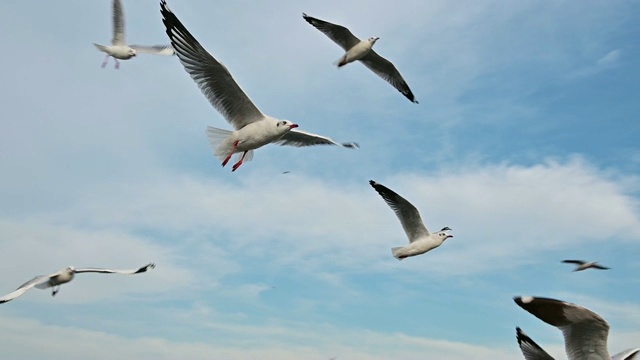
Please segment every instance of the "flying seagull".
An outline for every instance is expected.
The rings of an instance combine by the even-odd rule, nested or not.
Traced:
[[[610,268],[599,265],[596,261],[589,262],[580,260],[564,260],[561,262],[566,263],[576,264],[578,266],[572,271],[581,271],[585,270],[589,268],[601,269],[603,270],[610,269]]]
[[[348,148],[359,148],[357,143],[339,143],[327,137],[298,130],[294,130],[298,125],[286,120],[280,120],[264,114],[258,109],[235,81],[225,66],[208,53],[190,33],[168,7],[166,1],[161,0],[161,11],[166,30],[179,59],[186,70],[199,87],[214,108],[220,112],[236,131],[231,131],[210,127],[206,131],[210,145],[214,150],[215,156],[222,160],[222,166],[226,165],[234,153],[242,153],[237,163],[233,165],[233,172],[245,161],[250,161],[253,157],[253,150],[270,143],[277,143],[281,145],[290,145],[298,147],[316,145],[336,145]]]
[[[518,327],[516,328],[517,336],[517,340],[520,348],[524,356],[525,360],[555,360],[548,353],[537,344]],[[611,360],[633,360],[640,350],[640,349],[628,349],[613,356]]]
[[[77,269],[71,266],[49,275],[43,275],[37,276],[20,286],[14,291],[0,298],[0,304],[10,301],[22,295],[28,290],[34,287],[41,289],[52,288],[52,296],[55,296],[58,292],[62,284],[69,282],[74,278],[75,274],[88,272],[101,273],[134,274],[142,273],[155,267],[155,264],[151,263],[137,269],[125,270],[116,270],[97,268],[85,268]]]
[[[370,179],[369,184],[377,191],[396,214],[399,219],[406,234],[410,242],[409,246],[401,247],[395,247],[391,249],[394,257],[399,260],[422,254],[440,246],[446,239],[454,237],[447,232],[451,230],[448,226],[435,233],[430,233],[425,226],[417,209],[408,201],[390,189]]]
[[[106,67],[109,57],[113,57],[115,62],[115,68],[119,70],[119,63],[118,59],[125,60],[129,59],[135,56],[139,53],[144,53],[160,55],[173,55],[175,50],[169,45],[155,45],[151,46],[135,45],[127,45],[125,39],[125,26],[123,9],[121,0],[113,0],[113,31],[112,46],[94,44],[98,50],[107,54],[102,64],[102,68]]]
[[[597,314],[581,306],[571,303],[548,298],[525,296],[518,296],[513,299],[518,305],[541,320],[562,330],[565,342],[565,349],[569,360],[583,360],[587,359],[614,360],[633,359],[640,349],[630,349],[617,354],[612,358],[609,354],[607,348],[607,341],[609,329],[609,324]],[[548,359],[551,357],[528,357],[523,349],[526,359]]]
[[[379,37],[372,37],[362,41],[352,34],[350,30],[340,25],[330,23],[307,15],[303,12],[303,18],[312,25],[323,33],[347,52],[335,63],[339,68],[353,61],[360,60],[364,65],[393,86],[412,102],[418,103],[406,82],[393,64],[376,53],[372,48]]]

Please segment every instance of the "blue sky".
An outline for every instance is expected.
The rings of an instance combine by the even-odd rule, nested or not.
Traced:
[[[514,328],[519,326],[558,359],[565,358],[561,333],[518,308],[511,299],[515,294],[553,297],[581,304],[603,315],[611,325],[609,346],[612,353],[640,345],[639,269],[640,233],[640,148],[638,43],[640,4],[636,1],[465,1],[391,2],[285,1],[262,3],[230,1],[172,0],[168,5],[205,48],[227,66],[239,84],[265,114],[299,123],[301,129],[360,144],[360,150],[266,146],[236,172],[220,167],[204,135],[205,126],[230,128],[184,71],[177,58],[142,56],[122,62],[120,70],[99,68],[104,56],[91,45],[111,40],[111,2],[74,0],[44,7],[14,0],[2,5],[0,31],[7,46],[0,62],[2,115],[0,137],[0,265],[0,292],[7,293],[37,274],[50,273],[68,265],[129,268],[155,261],[157,269],[135,277],[84,275],[65,285],[54,299],[46,291],[34,290],[0,308],[0,347],[5,357],[18,359],[330,359],[520,359]],[[421,103],[416,106],[358,62],[337,70],[332,64],[343,51],[301,18],[302,13],[349,27],[360,38],[379,36],[375,51],[394,62]],[[389,248],[407,243],[398,219],[367,182],[371,178],[393,189],[417,205],[430,230],[450,226],[455,237],[431,253],[397,262]],[[167,43],[157,1],[124,1],[128,42],[144,44]],[[572,273],[562,258],[594,259],[614,269]]]

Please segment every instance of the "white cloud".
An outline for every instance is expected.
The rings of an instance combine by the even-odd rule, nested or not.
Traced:
[[[2,316],[6,334],[0,340],[5,356],[23,359],[34,359],[45,358],[54,360],[134,358],[139,359],[209,359],[213,358],[236,359],[310,359],[325,360],[331,357],[373,360],[396,359],[398,355],[405,359],[423,359],[425,355],[445,360],[457,360],[472,358],[481,360],[511,357],[515,356],[515,345],[508,350],[497,350],[481,346],[440,340],[431,340],[399,334],[383,334],[369,331],[345,330],[325,325],[307,325],[303,328],[291,329],[280,327],[223,327],[226,331],[238,332],[255,339],[228,345],[220,344],[215,338],[208,342],[179,342],[168,339],[151,337],[126,337],[111,333],[64,326],[47,325],[31,320]],[[266,339],[276,340],[264,345]]]
[[[598,65],[609,66],[613,64],[619,60],[621,56],[622,51],[620,49],[616,49],[609,52],[605,55],[596,61]]]
[[[98,227],[115,227],[121,229],[167,231],[203,241],[226,254],[238,253],[251,257],[271,257],[280,264],[305,263],[305,268],[321,267],[328,262],[340,268],[355,269],[367,264],[371,270],[388,271],[396,267],[388,264],[390,247],[404,244],[407,240],[394,214],[365,182],[325,182],[303,176],[276,177],[268,179],[239,179],[237,184],[229,184],[213,179],[166,175],[154,182],[97,189],[89,193],[70,211],[47,216],[56,221],[70,221]],[[564,161],[551,160],[532,166],[501,164],[443,168],[432,174],[400,174],[387,179],[375,179],[400,193],[417,205],[430,229],[452,226],[455,237],[443,245],[429,263],[409,262],[408,266],[423,266],[447,275],[514,267],[533,254],[573,246],[577,244],[629,241],[640,234],[638,203],[632,193],[637,189],[629,187],[634,179],[596,168],[579,157]],[[465,258],[466,266],[460,267],[457,262]]]

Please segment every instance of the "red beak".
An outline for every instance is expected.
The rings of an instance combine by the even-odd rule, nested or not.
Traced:
[[[290,125],[290,127],[291,129],[299,127],[299,125],[297,124],[294,124]]]

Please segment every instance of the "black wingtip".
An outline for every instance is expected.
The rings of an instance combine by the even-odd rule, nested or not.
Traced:
[[[316,19],[310,16],[309,16],[305,13],[303,13],[303,19],[309,23],[309,24],[313,25],[313,21],[316,20]]]
[[[412,102],[412,103],[419,104],[419,103],[416,99],[413,93],[409,90],[408,92],[402,92],[404,96]],[[405,84],[407,87],[408,89],[408,84],[407,86],[405,82]]]
[[[167,5],[166,0],[162,0],[160,1],[161,9],[161,13],[167,12],[171,12]]]
[[[516,327],[516,337],[519,347],[520,345],[521,348],[523,343],[527,344],[536,348],[540,347],[527,335],[518,327]]]
[[[390,191],[390,190],[383,185],[372,180],[370,180],[369,183],[377,193],[385,199],[390,195],[386,193]]]
[[[148,271],[150,269],[152,269],[156,267],[155,263],[150,263],[141,268],[136,271],[135,274],[142,273]],[[164,0],[163,1],[164,3]]]
[[[513,298],[514,302],[520,306],[523,304],[522,300],[522,296],[514,296]]]

